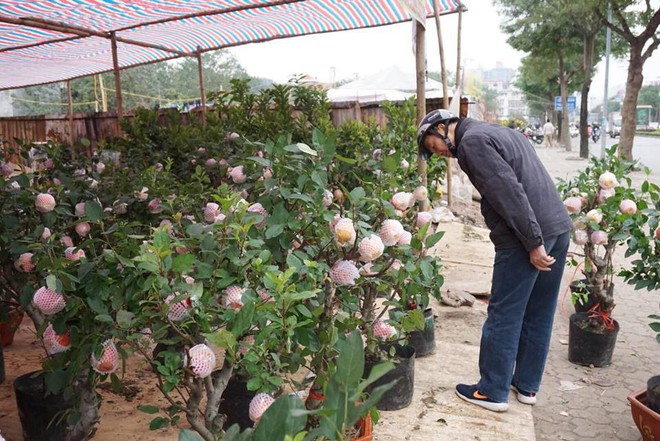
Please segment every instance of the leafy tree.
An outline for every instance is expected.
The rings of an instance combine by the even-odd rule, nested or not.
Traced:
[[[654,85],[650,86],[643,86],[640,90],[638,100],[638,104],[649,105],[653,106],[655,113],[655,119],[656,121],[660,120],[659,116],[660,108],[660,85]]]
[[[660,44],[660,37],[657,30],[660,25],[660,8],[652,6],[650,1],[646,0],[642,6],[642,1],[624,0],[610,0],[612,11],[612,21],[608,21],[601,10],[600,14],[601,18],[612,31],[621,36],[629,45],[629,61],[625,95],[623,103],[622,116],[622,123],[619,146],[619,155],[628,160],[632,160],[632,152],[633,140],[636,129],[636,110],[639,94],[643,81],[643,67],[646,60],[650,57]],[[607,4],[605,0],[600,0],[603,10]],[[640,4],[642,9],[638,10]]]
[[[558,85],[556,81],[555,69],[555,61],[550,59],[529,54],[523,58],[518,77],[516,81],[516,86],[522,91],[526,98],[531,113],[536,115],[540,121],[544,121],[544,116],[553,114],[554,98],[559,92]]]

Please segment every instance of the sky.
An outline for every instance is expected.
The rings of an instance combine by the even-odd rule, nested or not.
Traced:
[[[415,58],[412,50],[413,34],[411,21],[389,26],[312,35],[239,46],[229,50],[250,75],[269,78],[277,82],[286,82],[296,74],[308,74],[319,81],[328,83],[367,76],[394,65],[411,74],[415,71]],[[500,63],[504,67],[518,68],[524,53],[515,50],[506,43],[507,35],[499,29],[502,20],[491,0],[463,0],[468,9],[463,15],[463,28],[461,46],[462,62],[468,69],[493,69]],[[441,17],[441,28],[447,69],[453,73],[456,69],[457,57],[456,52],[458,13]],[[427,65],[429,71],[440,71],[440,59],[435,21],[432,17],[426,21],[426,43]],[[609,86],[610,95],[624,88],[627,72],[627,62],[611,59],[610,64]],[[646,63],[644,68],[645,82],[660,81],[660,48]],[[602,99],[604,88],[604,61],[597,66],[597,73],[592,84],[591,95],[593,99]]]

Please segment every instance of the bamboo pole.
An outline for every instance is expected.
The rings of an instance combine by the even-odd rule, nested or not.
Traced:
[[[457,1],[459,7],[458,14],[457,40],[457,53],[456,76],[456,85],[461,85],[461,90],[463,90],[463,86],[462,81],[459,80],[460,76],[461,62],[461,47],[462,25],[462,18],[463,6],[460,0]]]
[[[104,84],[103,76],[104,75],[100,74],[98,75],[99,81],[99,85],[101,96],[101,108],[102,112],[106,112],[108,111],[108,107],[106,91]]]
[[[196,54],[198,65],[198,70],[199,84],[201,96],[202,114],[202,126],[206,128],[206,111],[207,113],[206,105],[206,101],[204,85],[203,67],[201,53],[201,47],[198,46]]]
[[[67,79],[67,87],[68,109],[68,113],[69,135],[69,145],[73,151],[73,113],[72,94],[71,81]]]
[[[426,114],[426,106],[425,83],[426,77],[425,54],[425,29],[418,22],[413,21],[415,28],[415,42],[416,48],[415,52],[416,70],[416,108],[417,124],[420,123]],[[421,185],[427,187],[428,183],[426,163],[423,159],[418,156],[418,169]],[[426,201],[422,201],[420,211],[426,211]]]
[[[114,32],[111,32],[111,39],[112,52],[115,86],[116,101],[117,119],[117,133],[121,135],[121,120],[123,116],[123,102],[121,88],[120,72],[118,60],[117,47],[117,41]]]
[[[444,48],[441,29],[439,10],[437,3],[438,0],[434,0],[433,5],[439,49],[439,53],[441,65],[441,71],[443,90],[443,109],[449,109],[449,100],[448,93],[446,69],[444,52]],[[451,208],[453,200],[452,195],[452,174],[453,176],[452,167],[453,163],[451,158],[447,158],[447,195],[446,195],[448,207]]]

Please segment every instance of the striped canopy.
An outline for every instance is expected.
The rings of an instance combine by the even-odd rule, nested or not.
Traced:
[[[114,70],[112,43],[117,47],[117,65],[120,69],[243,44],[311,34],[378,26],[411,20],[406,4],[415,4],[418,0],[110,0],[3,0],[0,4],[0,90],[54,82]],[[459,0],[435,0],[441,14],[457,12]],[[433,14],[433,0],[424,0],[428,17]]]

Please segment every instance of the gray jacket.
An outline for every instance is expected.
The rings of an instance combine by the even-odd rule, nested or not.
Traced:
[[[491,231],[490,237],[496,249],[515,247],[521,244],[528,251],[544,243],[543,238],[560,234],[569,231],[573,226],[554,183],[528,140],[518,131],[499,125],[486,123],[469,118],[460,119],[455,130],[455,140],[458,163],[482,197],[481,210],[487,225]]]

